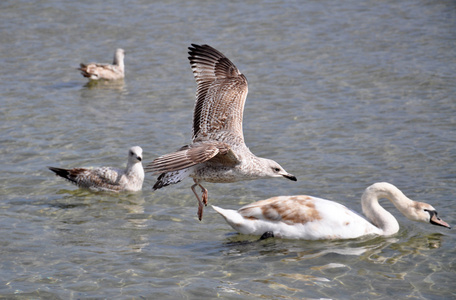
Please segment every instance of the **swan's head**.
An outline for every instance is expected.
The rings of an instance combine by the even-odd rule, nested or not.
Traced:
[[[435,225],[442,226],[447,228],[451,228],[451,226],[440,218],[438,215],[437,211],[430,205],[426,203],[420,202],[415,202],[412,209],[411,214],[407,216],[409,219],[422,222],[429,223]]]
[[[269,159],[261,158],[262,164],[263,177],[281,177],[286,178],[293,181],[297,181],[297,178],[293,175],[289,173],[276,162],[273,160]]]
[[[132,165],[134,164],[142,161],[142,152],[143,152],[142,148],[138,146],[134,146],[129,149],[128,158],[128,163]]]
[[[387,198],[395,205],[397,209],[409,219],[413,221],[423,222],[448,228],[451,228],[450,225],[438,217],[437,211],[430,205],[426,203],[414,201],[405,196],[399,189],[390,183],[383,182],[379,182],[372,185],[366,189],[362,197],[363,210],[368,217],[374,209],[371,202],[378,202],[371,199]]]

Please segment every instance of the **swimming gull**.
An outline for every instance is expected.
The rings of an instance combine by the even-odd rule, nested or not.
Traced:
[[[216,211],[223,216],[229,225],[242,234],[262,235],[262,238],[269,237],[275,237],[311,240],[332,239],[350,239],[368,235],[378,235],[387,236],[399,232],[399,224],[393,215],[380,206],[378,199],[385,198],[390,200],[402,214],[412,221],[423,222],[450,228],[448,224],[438,217],[437,211],[427,203],[414,201],[405,196],[398,188],[389,183],[380,182],[367,187],[362,196],[362,209],[367,218],[367,220],[343,205],[336,202],[315,197],[302,195],[294,196],[281,196],[259,201],[245,206],[236,211],[213,206]]]
[[[283,177],[295,181],[297,180],[295,176],[288,173],[275,161],[255,156],[244,143],[242,124],[244,106],[248,90],[247,79],[228,58],[215,49],[207,45],[193,45],[189,49],[189,59],[197,84],[196,99],[193,116],[193,139],[191,144],[183,146],[178,151],[161,156],[145,167],[146,172],[153,172],[159,176],[153,188],[155,190],[181,181],[187,177],[193,177],[194,183],[191,188],[198,201],[198,219],[202,220],[203,204],[207,206],[208,192],[201,184],[202,182],[225,183],[271,177]],[[195,189],[198,185],[201,189],[202,193],[201,199]]]
[[[47,167],[58,175],[83,188],[86,188],[97,191],[111,191],[116,192],[125,191],[129,191],[133,192],[141,190],[144,178],[144,172],[141,161],[142,161],[142,148],[138,146],[134,146],[129,149],[127,166],[125,170],[109,167],[87,168],[82,168],[64,169],[52,167]]]
[[[101,79],[110,80],[124,79],[124,68],[125,70],[124,61],[125,51],[120,48],[116,50],[114,57],[113,64],[97,64],[99,63],[80,64],[80,68],[78,68],[83,76],[88,78],[92,80],[97,80]]]

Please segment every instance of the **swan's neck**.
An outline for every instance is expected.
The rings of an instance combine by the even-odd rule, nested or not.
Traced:
[[[362,206],[363,212],[370,221],[378,228],[383,231],[383,235],[390,235],[399,231],[399,225],[395,217],[381,206],[378,202],[378,199],[385,198],[391,201],[399,211],[408,217],[407,210],[414,202],[408,198],[398,189],[392,185],[387,183],[379,183],[371,186],[365,191],[362,197]]]

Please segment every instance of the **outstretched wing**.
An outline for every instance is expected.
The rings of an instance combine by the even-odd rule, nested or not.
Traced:
[[[207,45],[198,45],[192,44],[193,47],[189,47],[189,60],[197,83],[196,100],[193,119],[193,139],[211,137],[217,136],[221,131],[228,132],[229,135],[239,138],[243,143],[243,137],[242,124],[244,105],[248,91],[247,79],[228,58],[215,49]]]
[[[225,165],[234,165],[240,161],[227,144],[218,142],[201,142],[185,146],[178,151],[158,157],[145,168],[146,172],[163,173],[172,172],[185,169],[212,159],[213,160]]]

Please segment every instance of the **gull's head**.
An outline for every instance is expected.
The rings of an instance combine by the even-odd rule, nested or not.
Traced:
[[[118,63],[123,62],[125,55],[125,51],[123,49],[119,48],[118,48],[115,53],[114,57],[114,61],[113,64],[120,64]]]
[[[293,181],[297,181],[297,178],[293,175],[289,173],[276,162],[274,160],[266,159],[263,158],[262,161],[263,170],[265,174],[263,175],[266,177],[283,177]]]
[[[129,164],[141,163],[142,159],[142,152],[143,152],[142,148],[138,146],[134,146],[129,149],[128,160]]]

